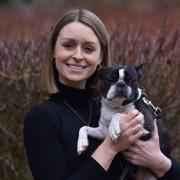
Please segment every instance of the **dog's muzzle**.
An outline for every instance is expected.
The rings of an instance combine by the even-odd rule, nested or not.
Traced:
[[[129,97],[128,89],[127,85],[123,82],[118,82],[116,85],[116,96],[123,97],[124,97],[128,99]]]

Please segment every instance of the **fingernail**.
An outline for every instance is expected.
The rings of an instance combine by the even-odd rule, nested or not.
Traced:
[[[132,113],[136,115],[137,114],[140,112],[137,110],[133,110]]]

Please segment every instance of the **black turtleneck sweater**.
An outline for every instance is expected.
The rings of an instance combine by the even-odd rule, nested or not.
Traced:
[[[32,108],[26,116],[24,127],[24,142],[31,171],[35,180],[66,180],[64,179],[73,180],[97,180],[101,179],[106,180],[117,180],[120,174],[120,168],[118,160],[114,160],[108,172],[105,171],[91,156],[91,155],[101,143],[100,141],[89,137],[89,144],[88,148],[84,154],[80,155],[77,154],[77,144],[79,129],[86,124],[63,102],[64,100],[73,107],[83,119],[87,122],[89,117],[90,112],[89,101],[91,104],[92,110],[92,114],[90,122],[91,127],[98,127],[99,111],[99,103],[97,99],[91,97],[89,91],[85,90],[68,87],[62,84],[58,84],[60,92],[54,94],[45,102]]]
[[[89,102],[91,103],[92,113],[90,124],[91,127],[98,127],[99,111],[100,109],[98,100],[91,97],[90,93],[86,90],[72,88],[58,83],[59,92],[50,96],[50,97],[47,101],[32,108],[26,115],[24,126],[24,144],[32,174],[35,180],[110,180],[117,180],[122,172],[120,163],[116,156],[107,172],[90,156],[102,142],[89,137],[89,144],[88,148],[84,154],[79,156],[77,153],[77,143],[79,130],[88,120],[90,111]],[[64,103],[64,99],[84,120],[84,122]]]

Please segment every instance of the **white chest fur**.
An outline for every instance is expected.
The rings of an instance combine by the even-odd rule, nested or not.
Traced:
[[[101,114],[99,122],[99,125],[102,125],[108,127],[111,121],[113,116],[118,113],[122,114],[126,112],[126,113],[131,111],[135,109],[135,106],[132,104],[128,104],[128,106],[121,106],[117,108],[112,108],[106,104],[106,103],[102,101]]]

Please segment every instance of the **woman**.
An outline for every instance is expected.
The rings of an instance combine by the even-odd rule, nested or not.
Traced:
[[[77,153],[77,142],[79,129],[84,125],[94,126],[95,128],[98,124],[99,112],[99,100],[91,95],[99,91],[94,87],[96,76],[100,67],[110,66],[109,39],[108,34],[104,25],[96,15],[87,10],[71,10],[61,17],[55,26],[53,30],[50,38],[48,50],[44,68],[44,80],[51,95],[48,100],[43,103],[32,108],[26,117],[24,127],[24,143],[29,163],[34,179],[39,180],[61,180],[65,179],[80,180],[100,179],[117,180],[122,174],[122,168],[117,155],[118,153],[127,149],[138,140],[142,134],[140,126],[141,115],[137,110],[127,114],[121,122],[122,132],[118,142],[114,144],[108,134],[104,141],[99,141],[89,137],[90,144],[86,152],[80,156]],[[171,165],[170,159],[168,164],[161,176],[170,169]]]

